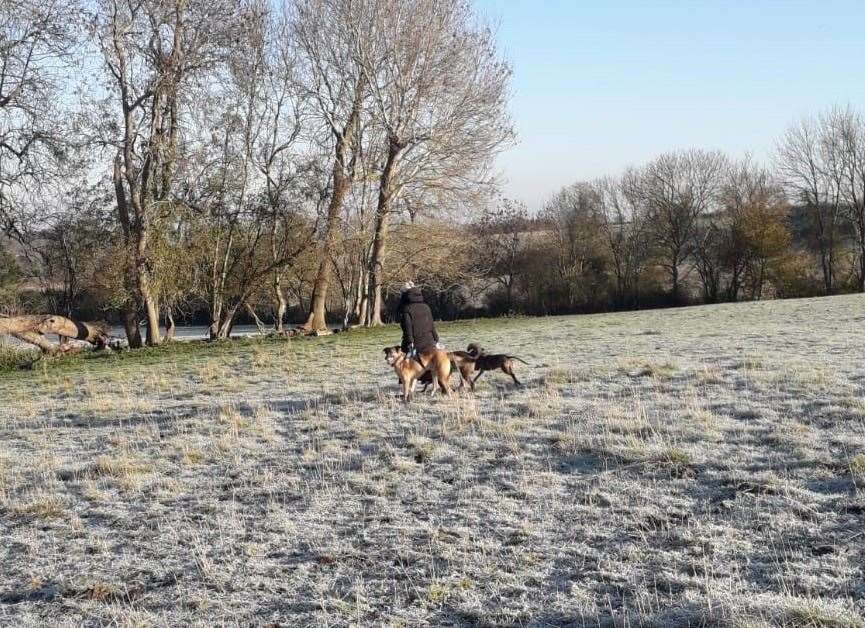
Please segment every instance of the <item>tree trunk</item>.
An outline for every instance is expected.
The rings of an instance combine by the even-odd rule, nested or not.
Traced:
[[[149,274],[143,277],[139,275],[139,284],[145,309],[147,322],[146,341],[148,346],[156,346],[161,344],[161,336],[159,326],[159,308],[151,289]]]
[[[855,215],[853,221],[856,232],[858,252],[857,251],[856,290],[859,292],[865,292],[865,208],[860,204],[865,203],[865,198],[861,201],[857,201],[854,193],[853,208]]]
[[[351,308],[346,308],[345,316],[343,319],[343,327],[347,328],[353,325],[363,325],[366,321],[366,299],[367,281],[365,256],[361,256],[356,265],[351,280]]]
[[[816,208],[817,215],[818,237],[820,248],[821,264],[822,268],[825,294],[830,295],[834,293],[835,287],[834,275],[835,261],[835,216],[832,214],[824,218],[820,212],[822,211],[818,205]],[[829,209],[834,212],[834,209]]]
[[[825,246],[821,250],[821,264],[823,273],[824,289],[826,295],[831,295],[833,291],[833,278],[832,259],[831,254]]]
[[[368,275],[363,265],[361,265],[360,271],[357,279],[356,296],[354,311],[354,321],[359,324],[363,324],[367,320],[368,302],[367,286],[368,282]]]
[[[615,300],[615,305],[617,309],[622,309],[625,307],[626,295],[626,280],[624,264],[623,263],[618,255],[613,255],[613,268],[615,276],[616,289]]]
[[[274,327],[276,332],[282,333],[284,329],[284,320],[287,309],[287,304],[281,283],[281,274],[279,271],[275,271],[274,276],[273,287],[276,305]]]
[[[362,78],[357,84],[353,106],[342,132],[337,134],[335,149],[335,156],[332,174],[332,194],[328,205],[322,243],[319,249],[319,264],[312,292],[311,305],[307,320],[302,327],[308,331],[316,331],[326,329],[326,303],[332,271],[331,256],[336,244],[338,217],[351,184],[349,169],[349,154],[353,150],[361,111],[364,83]]]
[[[762,300],[763,289],[765,280],[765,274],[766,264],[765,260],[761,260],[759,273],[757,277],[757,280],[755,292],[756,296],[756,300]]]
[[[857,288],[858,292],[865,292],[865,233],[862,233],[862,228],[860,228],[859,257],[859,275],[857,278]]]
[[[229,338],[234,325],[234,321],[240,304],[235,304],[228,310],[224,319],[221,323],[218,330],[217,339],[224,340]]]
[[[123,310],[123,320],[124,328],[127,338],[128,344],[130,348],[141,348],[143,345],[140,330],[140,320],[137,313],[133,308],[135,307],[130,304]]]
[[[383,265],[388,233],[390,209],[394,194],[393,186],[396,161],[404,145],[395,138],[390,138],[387,157],[380,178],[374,237],[370,260],[369,275],[369,286],[367,298],[369,312],[367,326],[379,326],[383,324],[381,315],[382,303]]]
[[[124,257],[123,280],[124,287],[127,294],[127,301],[123,309],[123,320],[129,348],[139,348],[143,346],[140,330],[139,296],[136,292],[135,286],[134,267],[131,247],[132,231],[132,223],[129,210],[126,193],[123,182],[123,151],[118,151],[113,164],[113,182],[117,204],[118,219],[121,225],[123,236],[123,249]]]
[[[217,295],[214,295],[211,300],[211,310],[210,314],[211,322],[209,326],[209,336],[210,340],[215,340],[219,338],[219,334],[222,318],[222,311],[223,307],[221,298]]]
[[[333,192],[328,207],[324,233],[324,239],[319,250],[319,263],[313,287],[309,314],[304,326],[307,330],[314,331],[326,328],[326,301],[332,272],[331,255],[336,243],[338,216],[351,183],[340,167],[335,166],[333,174]]]
[[[258,316],[254,309],[248,302],[244,302],[244,306],[248,313],[253,319],[259,333],[263,335],[267,334],[268,328]]]
[[[166,342],[170,342],[173,341],[176,333],[176,326],[175,321],[173,317],[173,312],[171,307],[167,307],[165,310],[166,330],[166,333],[163,340]]]
[[[219,338],[221,324],[224,306],[224,288],[226,283],[228,262],[229,253],[233,244],[233,233],[227,240],[225,253],[220,262],[215,256],[214,258],[211,270],[211,283],[210,314],[211,322],[209,328],[209,336],[210,340],[215,340]]]
[[[115,158],[113,176],[118,213],[124,236],[124,241],[127,249],[126,266],[124,274],[124,284],[138,311],[144,310],[147,323],[147,344],[152,346],[160,344],[159,313],[155,295],[152,290],[147,255],[147,247],[149,235],[140,190],[131,189],[128,199],[123,181],[130,180],[129,172],[124,179],[122,160],[119,155]],[[136,348],[141,346],[140,331],[128,337],[130,347]],[[131,219],[129,201],[136,217]]]
[[[335,218],[332,223],[328,220],[327,232],[321,252],[326,254],[321,257],[313,287],[310,310],[306,321],[303,326],[306,330],[313,331],[326,328],[326,302],[330,279],[332,273],[329,253],[332,249],[335,242]]]
[[[670,267],[672,287],[672,297],[674,304],[679,304],[680,297],[678,257],[674,257]]]
[[[727,301],[732,302],[737,302],[739,298],[739,294],[742,288],[742,277],[746,267],[747,261],[739,262],[739,261],[734,262],[729,281],[725,290],[725,296]]]

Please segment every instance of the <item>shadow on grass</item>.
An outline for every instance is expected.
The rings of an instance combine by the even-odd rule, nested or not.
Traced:
[[[697,604],[687,604],[671,608],[655,613],[641,613],[618,608],[614,603],[612,610],[594,614],[575,614],[541,612],[536,614],[524,613],[514,613],[507,617],[496,618],[497,612],[486,613],[479,611],[463,611],[447,605],[431,619],[431,625],[458,627],[497,628],[617,628],[623,626],[640,626],[648,628],[691,628],[697,626],[708,628],[726,626],[730,625],[723,616],[724,608],[713,611]],[[609,604],[610,598],[598,594]],[[562,592],[550,590],[551,595]]]

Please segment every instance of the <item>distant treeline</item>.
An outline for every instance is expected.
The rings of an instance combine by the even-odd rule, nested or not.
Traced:
[[[494,243],[483,248],[490,256],[487,276],[495,282],[483,301],[487,312],[545,314],[811,296],[863,291],[865,287],[865,121],[858,111],[836,108],[820,116],[795,123],[778,143],[772,170],[747,158],[737,161],[717,151],[685,150],[664,154],[642,166],[629,168],[619,175],[570,185],[555,193],[538,216],[530,218],[524,207],[506,202],[480,224],[481,238]]]
[[[6,6],[0,25],[0,73],[0,314],[47,313],[123,323],[131,346],[160,343],[178,321],[209,325],[211,338],[227,338],[238,321],[281,331],[290,322],[312,332],[329,325],[376,325],[390,320],[400,284],[409,279],[421,284],[438,317],[565,313],[862,291],[865,284],[865,124],[859,111],[839,108],[793,125],[779,142],[770,167],[697,148],[672,152],[616,175],[570,185],[554,194],[537,215],[497,195],[493,160],[515,137],[507,111],[511,69],[498,52],[494,35],[467,0],[94,0],[19,0]]]

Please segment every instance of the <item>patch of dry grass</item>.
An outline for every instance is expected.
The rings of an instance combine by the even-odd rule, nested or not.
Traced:
[[[38,520],[57,519],[67,516],[67,503],[63,498],[56,494],[43,489],[37,489],[21,496],[17,499],[9,502],[7,509],[13,515],[19,515],[28,516]]]

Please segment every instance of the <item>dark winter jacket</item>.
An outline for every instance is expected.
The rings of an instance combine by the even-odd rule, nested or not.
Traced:
[[[434,347],[439,338],[434,326],[432,313],[428,305],[424,302],[421,290],[415,287],[408,290],[402,294],[398,312],[403,334],[401,346],[404,351],[409,351],[412,344],[417,351],[423,351]]]

